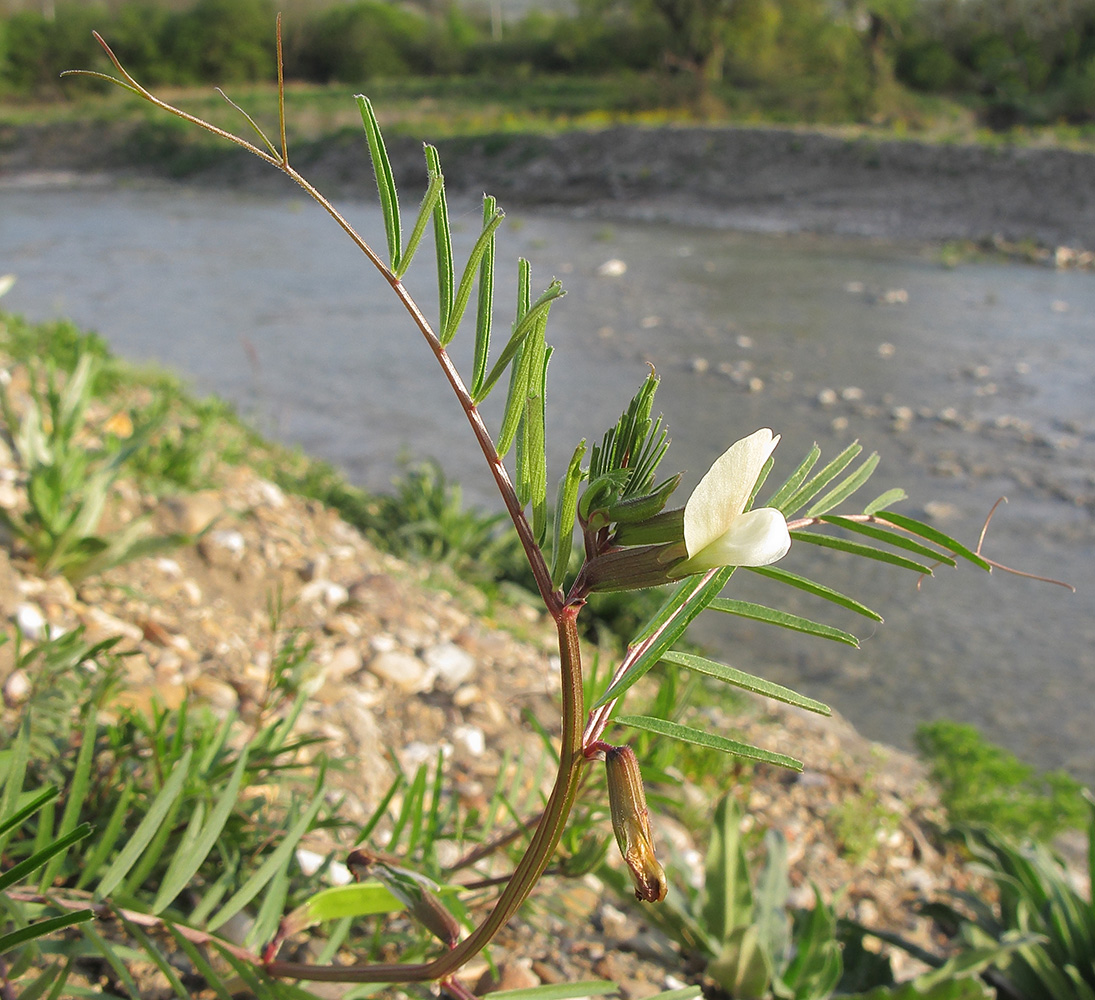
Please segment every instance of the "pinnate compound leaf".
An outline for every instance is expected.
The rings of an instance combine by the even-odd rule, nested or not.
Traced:
[[[876,469],[879,461],[878,453],[874,452],[850,475],[831,491],[811,506],[806,512],[806,517],[814,517],[828,512],[836,507],[863,486]]]
[[[96,898],[102,899],[110,895],[137,863],[142,853],[156,835],[183,788],[190,764],[192,749],[188,748],[177,762],[167,780],[150,805],[148,811],[118,856],[100,881],[95,891]]]
[[[390,267],[393,273],[400,273],[402,239],[398,199],[392,169],[375,112],[368,98],[363,95],[356,95],[374,170],[384,222],[389,252]]]
[[[859,644],[858,639],[851,633],[804,618],[751,602],[728,599],[717,598],[709,603],[711,609],[766,623],[843,643],[858,648]]]
[[[883,622],[883,617],[859,602],[824,585],[786,570],[772,566],[765,567],[746,567],[749,571],[795,588],[843,607],[876,622]]]
[[[662,719],[654,717],[625,715],[617,717],[613,721],[618,724],[651,732],[681,741],[717,750],[734,755],[769,763],[798,771],[802,770],[803,764],[794,758]]]
[[[586,450],[586,443],[584,438],[575,449],[566,472],[560,481],[557,494],[551,567],[552,586],[561,587],[566,573],[573,544],[573,531],[577,513],[578,495],[583,476],[581,462]]]
[[[836,550],[886,563],[926,575],[932,575],[931,567],[893,553],[842,538],[806,531],[795,530],[790,532],[792,540]]]
[[[671,664],[699,672],[748,691],[827,716],[832,715],[830,706],[811,698],[807,697],[781,685],[695,654],[678,651],[671,651],[663,655],[662,662]]]

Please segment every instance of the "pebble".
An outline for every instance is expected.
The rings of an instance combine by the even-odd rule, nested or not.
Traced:
[[[475,659],[465,650],[451,642],[435,645],[425,650],[422,655],[422,659],[432,676],[437,687],[448,692],[454,692],[463,684],[471,679],[476,669]]]
[[[627,265],[623,260],[616,258],[610,258],[596,268],[596,275],[600,277],[619,277],[626,273],[627,269]]]
[[[838,395],[836,391],[830,388],[822,388],[817,395],[817,402],[823,406],[830,406],[835,404],[838,400]]]
[[[424,662],[418,656],[394,650],[375,655],[367,665],[368,669],[379,678],[407,694],[427,692],[432,686],[432,675]]]
[[[13,620],[24,637],[32,641],[38,641],[43,638],[46,630],[46,620],[42,612],[36,605],[25,602],[21,602],[16,606]]]
[[[454,741],[462,746],[473,756],[481,756],[486,748],[486,741],[484,731],[477,726],[461,724],[454,727],[451,734]]]
[[[8,707],[14,707],[24,702],[32,691],[32,685],[25,671],[21,669],[16,669],[10,675],[4,684],[3,691],[3,700]]]
[[[246,539],[240,531],[235,529],[220,529],[204,536],[199,543],[199,551],[209,564],[213,566],[231,566],[239,563],[246,548]]]

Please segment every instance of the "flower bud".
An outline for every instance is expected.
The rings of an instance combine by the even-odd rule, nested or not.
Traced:
[[[656,858],[642,778],[634,752],[629,746],[610,747],[606,752],[606,770],[611,818],[617,843],[634,881],[636,899],[651,902],[664,900],[668,887],[664,870]]]

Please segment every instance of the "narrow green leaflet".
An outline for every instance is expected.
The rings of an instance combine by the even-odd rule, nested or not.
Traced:
[[[858,639],[848,632],[794,615],[750,602],[729,599],[717,598],[708,604],[711,609],[805,633],[843,643],[858,648],[859,644]]]
[[[407,272],[424,235],[427,225],[431,218],[443,190],[443,177],[439,174],[430,174],[427,189],[419,208],[413,228],[401,257],[399,267],[393,271],[401,279]]]
[[[547,480],[545,422],[547,371],[553,349],[545,345],[540,359],[538,379],[534,371],[529,395],[525,421],[526,426],[525,441],[525,458],[528,468],[529,498],[532,505],[532,521],[533,533],[538,545],[543,546],[547,530]],[[537,343],[543,344],[543,330],[537,334]]]
[[[473,399],[478,397],[486,373],[493,319],[494,265],[496,242],[495,232],[492,232],[479,266],[477,313],[476,314],[476,333],[474,349],[473,373],[469,391]],[[496,199],[489,195],[484,197],[483,214],[484,227],[488,224],[488,220],[494,217],[497,211]]]
[[[363,95],[356,96],[366,135],[370,155],[373,165],[384,222],[389,252],[390,268],[395,273],[400,273],[402,239],[398,199],[390,162],[376,115],[369,99]]]
[[[862,446],[857,442],[853,442],[809,480],[797,489],[792,494],[779,508],[789,518],[808,503],[842,472],[858,455],[862,450]]]
[[[907,499],[906,491],[898,487],[888,490],[873,500],[865,506],[863,513],[869,515],[875,514],[893,504]]]
[[[821,451],[816,442],[800,465],[787,479],[772,497],[768,500],[764,506],[776,508],[786,513],[784,508],[787,501],[801,485],[820,457]]]
[[[0,876],[0,891],[20,881],[43,865],[53,857],[66,851],[68,847],[91,834],[92,828],[89,823],[83,823],[68,834],[53,841],[41,850],[13,866]]]
[[[813,517],[824,514],[833,509],[857,491],[870,477],[877,467],[879,460],[878,452],[873,452],[851,475],[846,478],[836,487],[814,504],[806,512],[806,517]]]
[[[247,881],[228,901],[208,923],[207,929],[211,931],[222,925],[236,913],[250,902],[277,873],[287,856],[294,851],[299,841],[310,828],[324,801],[319,785],[315,791],[311,805],[286,834],[283,840],[276,849]]]
[[[602,980],[570,983],[546,984],[542,986],[494,992],[484,994],[484,1000],[488,997],[492,1000],[572,1000],[587,996],[601,996],[618,992],[619,988],[614,982]]]
[[[213,967],[202,951],[169,922],[167,926],[179,948],[189,957],[198,972],[217,995],[220,1000],[233,1000],[233,994],[224,980]]]
[[[151,911],[158,914],[169,905],[190,881],[215,845],[238,799],[247,759],[246,748],[241,754],[220,799],[188,849],[177,851],[164,877]]]
[[[705,674],[743,689],[826,716],[832,715],[829,705],[800,694],[788,688],[765,679],[698,655],[679,651],[670,651],[663,655],[662,662],[672,664]]]
[[[13,813],[0,823],[0,833],[5,833],[19,828],[24,821],[48,803],[56,799],[59,793],[55,786],[49,786],[39,793],[24,806]]]
[[[314,895],[288,918],[293,927],[302,929],[315,924],[348,917],[358,917],[386,913],[403,909],[405,904],[393,895],[387,887],[378,881],[369,881],[324,889]]]
[[[552,586],[559,587],[563,584],[573,544],[573,531],[577,513],[578,495],[583,476],[581,462],[586,450],[586,443],[584,438],[575,449],[567,469],[559,484],[556,503],[551,567]]]
[[[551,284],[523,314],[519,316],[509,340],[485,379],[480,390],[473,398],[477,404],[486,397],[525,341],[533,331],[539,316],[547,311],[554,300],[566,294],[560,282],[556,279]],[[527,261],[520,262],[527,267]]]
[[[102,878],[95,890],[95,897],[101,899],[110,895],[137,863],[142,853],[158,832],[162,823],[181,792],[187,775],[193,750],[188,748],[176,764],[167,780],[153,801],[141,822],[118,856]]]
[[[870,546],[844,539],[812,532],[795,530],[790,532],[791,538],[796,541],[836,550],[886,563],[927,575],[932,575],[932,569],[928,566],[889,552]]]
[[[955,561],[948,553],[941,553],[901,534],[873,525],[856,521],[836,515],[826,515],[821,518],[822,521],[855,533],[858,533],[931,560],[951,566],[957,565]]]
[[[441,337],[449,328],[449,319],[453,304],[454,286],[454,269],[451,240],[451,233],[443,180],[433,211],[434,236],[437,262],[439,302],[439,318],[437,328]],[[431,176],[443,177],[438,153],[435,147],[426,144],[425,151],[428,170]],[[442,345],[448,342],[442,338]]]
[[[89,909],[85,909],[35,922],[4,935],[0,936],[0,955],[28,941],[54,933],[60,929],[80,923],[85,923],[94,919],[94,912]]]
[[[82,869],[77,880],[76,889],[82,889],[98,874],[120,837],[134,791],[134,782],[131,777],[123,787],[112,812],[91,854],[82,860]]]
[[[963,558],[984,571],[991,571],[991,566],[987,561],[951,537],[922,522],[895,512],[886,510],[877,512],[878,516],[900,528],[910,532],[945,549],[954,555]]]
[[[859,602],[826,586],[786,570],[771,566],[764,567],[747,567],[749,571],[806,592],[831,602],[877,622],[883,622],[883,617]]]
[[[450,315],[441,336],[442,345],[449,343],[455,335],[469,300],[472,286],[480,270],[480,266],[488,247],[493,245],[495,232],[504,218],[504,213],[498,209],[492,218],[486,223],[472,250],[457,288]]]
[[[757,760],[798,771],[803,769],[802,763],[791,757],[770,751],[655,717],[641,716],[620,716],[613,720],[618,724],[651,732],[681,741],[718,750],[725,753]]]

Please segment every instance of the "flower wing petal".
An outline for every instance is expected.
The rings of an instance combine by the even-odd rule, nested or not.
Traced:
[[[713,541],[724,535],[743,511],[762,468],[778,443],[780,437],[766,427],[736,442],[716,461],[692,493],[685,507],[684,526],[685,545],[689,556],[694,556]]]
[[[673,568],[673,575],[677,577],[691,574],[722,566],[765,566],[780,560],[789,551],[791,540],[784,515],[776,508],[759,508],[741,514],[727,531],[685,562]]]

